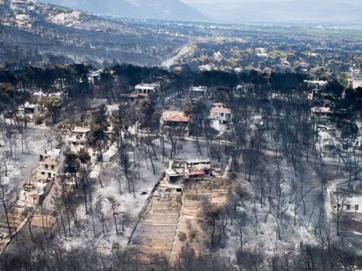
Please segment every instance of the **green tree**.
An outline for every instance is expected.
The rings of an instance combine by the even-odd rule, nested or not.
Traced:
[[[345,72],[341,72],[339,76],[338,81],[344,88],[347,88],[349,83],[350,78],[351,80],[351,75],[349,73]]]
[[[64,169],[66,173],[69,173],[74,174],[78,172],[79,168],[79,163],[78,156],[77,154],[73,152],[68,148],[64,153],[65,160],[64,161]]]
[[[91,129],[90,134],[88,138],[89,145],[93,148],[98,150],[98,161],[103,162],[103,151],[108,138],[106,131],[107,131],[108,125],[105,106],[101,106],[97,112],[93,114],[91,124]]]
[[[57,118],[61,109],[62,109],[63,105],[63,104],[62,100],[58,97],[54,96],[51,96],[46,98],[44,103],[48,110],[51,115],[53,124],[54,123],[56,123]]]
[[[341,97],[344,90],[344,88],[342,84],[337,80],[333,80],[333,81],[328,82],[327,86],[326,84],[325,92],[335,96],[336,98],[340,98]]]
[[[83,148],[79,151],[78,156],[80,163],[85,164],[87,164],[90,160],[91,158],[89,152],[84,148]]]

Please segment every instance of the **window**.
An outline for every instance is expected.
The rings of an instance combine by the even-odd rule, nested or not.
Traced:
[[[346,204],[346,209],[349,210],[351,209],[351,205],[349,203],[347,206]]]
[[[51,165],[51,169],[54,170],[55,166],[53,165]]]
[[[355,211],[358,211],[359,209],[359,205],[357,203],[355,206]]]
[[[48,169],[48,165],[45,165],[45,169]]]
[[[46,174],[44,173],[46,172],[41,172],[42,175]]]

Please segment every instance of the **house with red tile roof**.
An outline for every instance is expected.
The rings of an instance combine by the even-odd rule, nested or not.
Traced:
[[[181,111],[165,111],[162,115],[160,121],[161,127],[179,127],[188,129],[188,125],[190,121],[190,118],[187,116]]]

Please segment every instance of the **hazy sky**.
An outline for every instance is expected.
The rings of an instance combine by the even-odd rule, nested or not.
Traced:
[[[309,1],[307,0],[180,0],[183,2],[188,4],[197,3],[234,3],[253,2],[277,2],[284,1],[282,2],[289,1]],[[362,1],[360,0],[332,0],[330,1],[344,3],[348,3],[360,6],[362,6]],[[314,1],[321,2],[328,2],[328,0],[316,0]]]
[[[257,1],[253,0],[181,0],[182,2],[189,3],[223,3],[227,2],[232,3],[251,2],[255,2]],[[258,2],[268,2],[283,1],[287,1],[285,0],[259,0]],[[294,0],[286,0],[289,1],[296,1]]]

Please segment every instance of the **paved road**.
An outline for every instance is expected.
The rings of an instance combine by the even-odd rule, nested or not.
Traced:
[[[173,65],[177,63],[178,60],[187,55],[193,52],[193,46],[192,44],[188,44],[188,45],[183,46],[176,55],[167,60],[165,60],[162,64],[163,67],[169,68]]]

